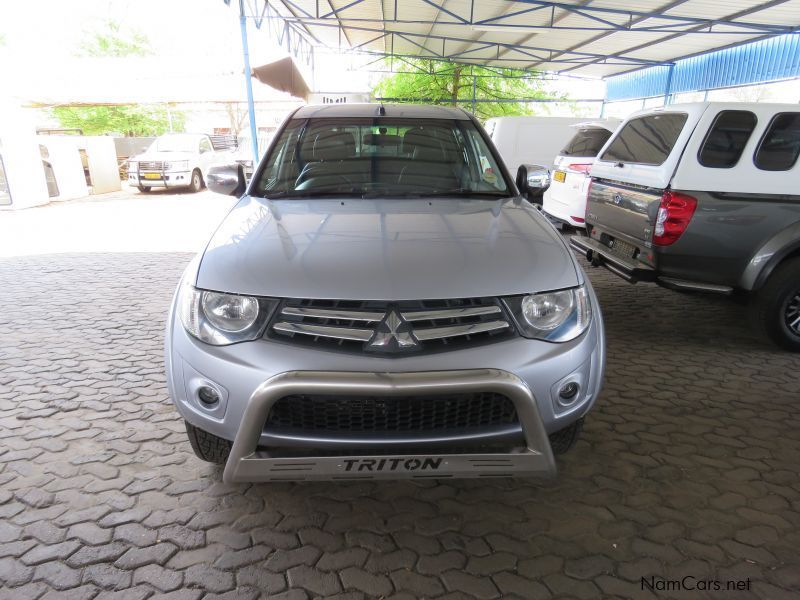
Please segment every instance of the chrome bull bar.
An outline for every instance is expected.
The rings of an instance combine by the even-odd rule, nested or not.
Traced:
[[[223,479],[226,483],[276,481],[371,479],[448,478],[554,476],[556,472],[554,457],[533,396],[523,381],[511,373],[496,369],[465,370],[395,373],[331,372],[321,371],[291,371],[274,376],[260,385],[250,397],[224,470]],[[490,392],[506,395],[514,404],[524,433],[526,447],[512,453],[354,455],[283,457],[274,456],[257,446],[271,408],[278,399],[292,394],[405,396],[419,394],[434,394]]]

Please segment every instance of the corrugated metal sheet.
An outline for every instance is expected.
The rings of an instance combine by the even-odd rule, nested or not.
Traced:
[[[795,34],[777,37],[676,61],[674,68],[669,93],[679,93],[760,83],[795,77],[800,77],[800,35]],[[607,101],[613,101],[665,95],[670,67],[658,66],[626,74],[609,77],[607,81]]]

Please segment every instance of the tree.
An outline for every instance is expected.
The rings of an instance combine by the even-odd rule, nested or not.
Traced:
[[[419,103],[446,104],[472,110],[473,89],[476,100],[546,99],[553,97],[543,90],[541,82],[533,73],[513,69],[476,66],[426,59],[404,59],[401,64],[401,71],[384,79],[377,84],[373,91],[374,97],[391,98],[395,101]],[[526,102],[476,102],[474,108],[477,117],[484,119],[496,116],[525,115],[535,112]]]
[[[224,104],[225,110],[229,118],[231,133],[239,135],[245,127],[248,116],[248,109],[239,102],[228,102]]]
[[[100,135],[114,133],[130,136],[157,136],[172,130],[182,131],[185,123],[185,115],[178,111],[172,111],[170,115],[165,105],[123,105],[119,106],[65,106],[52,108],[52,112],[64,128],[81,128],[86,135]],[[172,127],[170,130],[170,117],[172,122]]]
[[[119,105],[117,106],[64,106],[52,108],[52,114],[64,128],[78,128],[88,135],[100,135],[114,133],[129,136],[156,136],[172,130],[182,131],[186,119],[184,113],[172,110],[166,105]],[[118,23],[108,19],[100,29],[87,33],[87,38],[80,46],[79,55],[91,57],[118,57],[145,56],[152,53],[147,36],[135,30],[125,29]]]
[[[145,56],[153,54],[148,39],[144,34],[136,30],[123,28],[120,24],[112,20],[106,20],[102,27],[86,34],[87,38],[80,44],[79,56],[102,57],[116,57]]]

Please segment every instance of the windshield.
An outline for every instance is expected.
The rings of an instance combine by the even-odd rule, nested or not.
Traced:
[[[468,120],[418,120],[366,117],[362,118],[295,119],[289,122],[280,135],[266,160],[256,186],[256,193],[268,197],[305,197],[338,195],[370,197],[426,197],[439,195],[504,197],[509,195],[510,189],[502,174],[497,161],[475,125]]]
[[[580,129],[561,152],[561,156],[595,157],[606,143],[612,134],[608,129],[594,127]]]
[[[658,166],[664,163],[672,151],[688,117],[686,113],[661,113],[631,119],[616,136],[599,160]]]
[[[166,135],[156,139],[150,149],[160,152],[196,152],[198,145],[198,140],[196,136],[180,135]]]

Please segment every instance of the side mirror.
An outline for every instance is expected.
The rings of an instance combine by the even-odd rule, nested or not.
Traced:
[[[240,165],[236,164],[231,164],[211,167],[208,172],[206,184],[211,191],[222,194],[239,197],[243,195],[246,189],[246,184],[244,174]]]
[[[541,197],[542,193],[550,186],[550,172],[548,168],[541,165],[523,164],[518,169],[516,179],[516,184],[521,194],[529,199]]]

